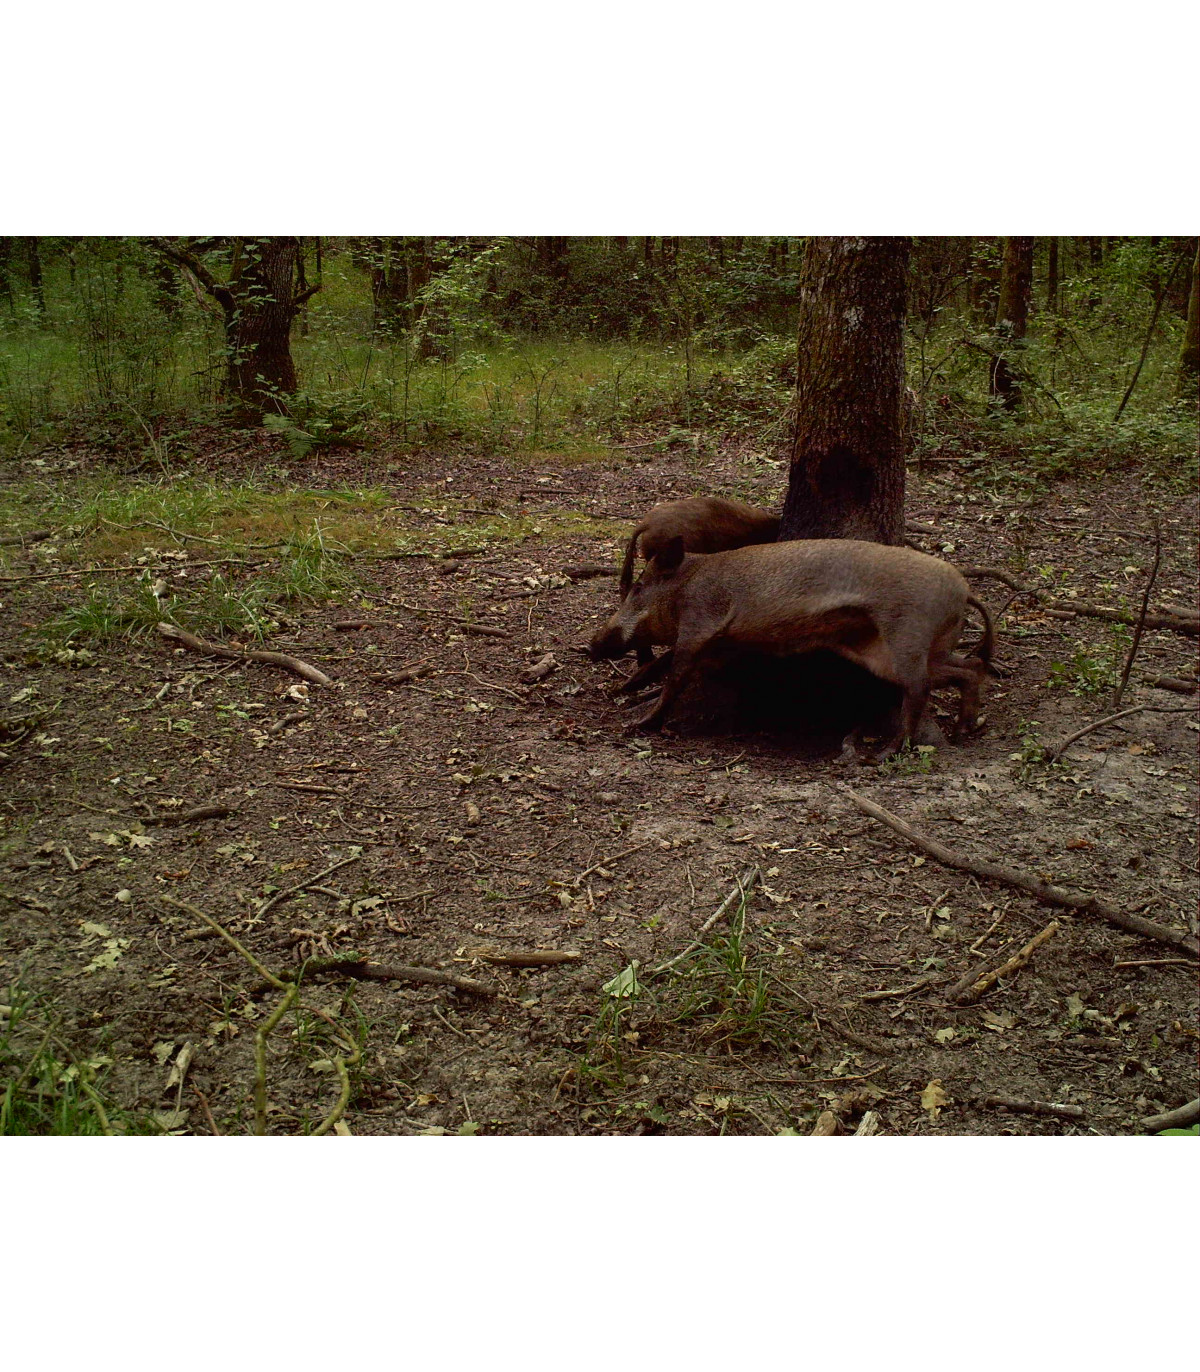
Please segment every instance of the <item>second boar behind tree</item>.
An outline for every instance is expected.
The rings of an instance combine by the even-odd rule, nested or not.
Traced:
[[[633,581],[633,570],[639,545],[644,558],[649,561],[679,538],[686,553],[709,554],[777,540],[780,524],[779,516],[737,500],[717,497],[691,497],[657,504],[634,529],[628,542],[619,582],[621,599],[627,595]]]

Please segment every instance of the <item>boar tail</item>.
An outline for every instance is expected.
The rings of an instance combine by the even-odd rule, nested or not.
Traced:
[[[983,637],[973,650],[975,655],[980,658],[985,665],[990,668],[994,649],[994,628],[992,618],[985,604],[973,595],[968,594],[965,601],[978,611],[983,621],[984,627]]]
[[[636,555],[638,540],[648,527],[644,524],[639,524],[634,530],[628,542],[619,580],[619,590],[620,598],[624,599],[632,585],[633,577],[633,568]]]

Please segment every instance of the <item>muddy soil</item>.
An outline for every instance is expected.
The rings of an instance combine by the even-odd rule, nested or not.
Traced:
[[[847,764],[822,689],[810,691],[793,729],[686,724],[649,740],[625,735],[632,714],[608,693],[629,665],[591,664],[577,649],[616,596],[612,576],[570,581],[564,567],[617,562],[616,525],[659,499],[708,490],[776,504],[785,473],[734,449],[702,459],[675,448],[644,462],[527,460],[440,454],[324,453],[291,473],[310,485],[393,485],[398,499],[439,482],[479,509],[595,515],[596,531],[475,549],[469,511],[436,524],[455,557],[356,561],[362,598],[293,609],[270,647],[305,659],[335,679],[321,688],[270,666],[218,661],[151,639],[94,647],[95,661],[56,662],[38,631],[87,578],[4,583],[0,590],[3,714],[61,702],[37,730],[1,746],[0,987],[16,981],[55,1009],[72,1052],[98,1062],[113,1102],[174,1132],[247,1132],[253,1115],[254,1034],[280,996],[181,902],[204,911],[276,974],[312,957],[420,967],[484,982],[488,991],[309,972],[302,995],[363,1045],[343,1126],[358,1134],[808,1133],[824,1110],[852,1133],[869,1110],[888,1134],[1119,1134],[1198,1095],[1196,963],[1176,949],[940,865],[853,807],[848,786],[961,853],[1030,871],[1196,934],[1197,723],[1191,697],[1152,687],[1151,678],[1195,676],[1195,638],[1147,630],[1124,704],[1149,706],[1083,737],[1052,767],[1038,750],[1111,713],[1111,687],[1089,694],[1099,665],[1116,663],[1128,636],[1100,619],[1056,617],[992,579],[973,582],[1000,618],[998,665],[978,735],[881,769]],[[1138,476],[1059,484],[1037,503],[995,498],[968,469],[944,462],[909,476],[915,542],[960,564],[999,565],[1028,581],[1050,568],[1058,598],[1137,606],[1153,553],[1145,512],[1161,510],[1164,553],[1153,602],[1195,609],[1196,505]],[[287,1016],[268,1042],[268,1130],[296,1134],[320,1122],[339,1095],[329,1020]],[[947,990],[967,972],[1018,950],[1055,918],[1060,927],[1026,965],[967,1006],[948,1003]],[[743,916],[736,900],[676,968],[654,975],[757,868]],[[579,959],[545,967],[497,966],[478,951],[569,950]],[[68,545],[10,557],[6,575],[71,567]],[[988,1103],[989,1096],[1077,1107],[1071,1114],[1033,1114]],[[161,532],[149,565],[172,576],[177,544]],[[191,807],[220,804],[228,816],[171,823]],[[39,455],[45,480],[70,480],[52,454]],[[521,675],[550,653],[554,670],[531,685]],[[183,1086],[165,1084],[185,1047],[189,1063]],[[383,679],[414,664],[427,670],[403,682]]]

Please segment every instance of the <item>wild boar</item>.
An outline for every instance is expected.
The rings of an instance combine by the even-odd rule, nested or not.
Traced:
[[[700,658],[723,648],[752,650],[785,656],[821,649],[833,651],[902,689],[899,728],[879,756],[887,757],[914,735],[932,688],[955,685],[961,690],[958,726],[975,724],[980,685],[993,651],[993,629],[986,607],[971,595],[965,579],[948,563],[911,549],[854,540],[799,540],[745,547],[706,556],[688,554],[679,536],[658,552],[588,648],[593,659],[618,657],[632,650],[666,644],[672,651],[645,666],[634,678],[638,686],[666,673],[660,699],[634,729],[657,730]],[[986,628],[976,656],[954,654],[969,603],[981,613]]]
[[[775,542],[779,534],[780,516],[756,508],[740,501],[715,497],[691,497],[657,504],[634,529],[627,545],[619,583],[621,599],[627,595],[633,581],[633,569],[639,544],[644,558],[650,560],[679,538],[686,553],[710,554],[754,544]]]

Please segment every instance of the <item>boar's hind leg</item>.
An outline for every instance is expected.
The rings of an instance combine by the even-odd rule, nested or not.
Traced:
[[[651,654],[648,661],[641,666],[635,673],[612,691],[613,696],[633,694],[663,677],[670,669],[673,659],[673,651],[670,650],[656,658]]]
[[[955,654],[947,654],[944,658],[931,666],[931,684],[933,688],[955,685],[960,688],[960,705],[952,736],[956,739],[965,731],[972,731],[976,726],[980,700],[980,687],[986,668],[978,659],[965,659]]]

